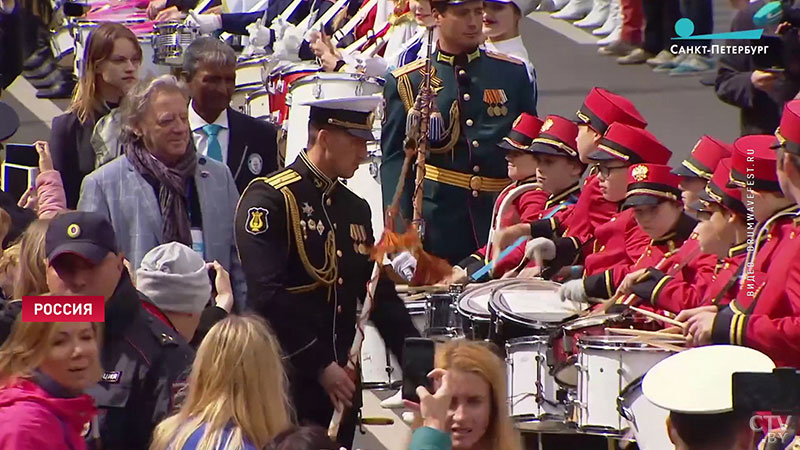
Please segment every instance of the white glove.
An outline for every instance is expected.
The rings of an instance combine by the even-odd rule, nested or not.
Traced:
[[[588,298],[584,288],[583,279],[575,279],[577,280],[572,280],[565,283],[559,288],[559,295],[562,301],[570,301],[582,303],[588,301]]]
[[[535,252],[538,252],[542,259],[546,261],[553,260],[556,256],[556,248],[554,242],[549,239],[540,237],[527,241],[525,249],[525,257],[530,260],[535,260]]]
[[[242,50],[242,55],[246,57],[257,55],[267,54],[266,53],[265,47],[269,46],[272,40],[272,35],[270,29],[264,26],[261,17],[254,22],[250,24],[245,28],[249,35],[248,45]]]
[[[289,26],[285,31],[281,39],[276,41],[273,46],[274,56],[277,60],[284,61],[295,62],[300,61],[298,53],[303,40],[303,31],[294,26]]]
[[[285,36],[286,30],[294,26],[279,15],[273,21],[269,28],[275,32],[275,40],[277,41],[281,40]]]
[[[191,10],[185,21],[185,25],[192,27],[197,27],[201,34],[210,34],[222,28],[221,16],[218,14],[197,14]]]
[[[392,259],[391,264],[395,272],[409,282],[413,277],[417,266],[417,259],[407,251],[399,254]]]

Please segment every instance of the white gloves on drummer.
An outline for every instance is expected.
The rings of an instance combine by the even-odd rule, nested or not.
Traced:
[[[556,256],[556,248],[554,243],[552,240],[542,237],[538,237],[527,241],[525,249],[525,257],[530,260],[535,260],[535,254],[538,253],[544,261],[548,261],[554,259]]]
[[[199,32],[202,34],[210,34],[222,28],[221,16],[218,14],[197,14],[191,13],[186,19],[185,24],[191,27],[197,27]]]
[[[559,289],[559,295],[562,301],[570,301],[582,303],[588,301],[588,298],[583,283],[583,279],[578,279],[574,280],[571,280],[561,285]]]
[[[250,24],[245,28],[249,35],[248,45],[243,50],[242,55],[246,57],[266,54],[265,48],[271,44],[272,40],[272,33],[269,28],[263,25],[262,18],[260,18]]]
[[[409,281],[413,278],[417,265],[417,259],[410,253],[406,251],[397,255],[391,260],[391,264],[395,272],[407,281]]]

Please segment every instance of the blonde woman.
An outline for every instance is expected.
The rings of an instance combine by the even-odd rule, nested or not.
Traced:
[[[473,341],[461,340],[453,340],[436,349],[435,368],[446,370],[451,400],[444,429],[451,432],[453,450],[522,450],[520,436],[514,429],[513,424],[508,414],[505,363],[485,344]],[[436,378],[434,385],[438,387],[445,372],[440,372]],[[422,420],[418,419],[417,424],[421,426]]]
[[[86,444],[82,435],[96,414],[93,399],[83,392],[99,381],[102,371],[98,354],[98,327],[91,323],[60,323],[22,322],[18,319],[8,340],[0,349],[0,424],[0,450],[59,450],[63,449],[86,450]]]
[[[90,33],[85,50],[83,74],[77,86],[68,112],[53,119],[51,130],[50,143],[54,167],[62,176],[68,209],[76,209],[82,179],[95,168],[95,152],[90,141],[96,122],[113,108],[119,105],[129,89],[136,83],[139,69],[142,61],[142,50],[134,33],[123,25],[116,23],[105,23]]]
[[[20,299],[24,296],[43,294],[48,291],[46,276],[46,266],[45,235],[51,220],[47,219],[38,219],[31,223],[23,234],[20,243],[19,269],[18,276],[14,282],[13,299]]]
[[[7,300],[13,292],[13,287],[18,277],[20,251],[21,243],[16,243],[5,250],[0,258],[0,289],[2,292],[2,297]]]
[[[287,394],[288,382],[282,363],[280,348],[277,339],[263,320],[253,316],[230,316],[213,326],[199,347],[189,379],[187,395],[180,412],[158,424],[150,450],[251,450],[262,449],[277,435],[292,425],[292,415]]]

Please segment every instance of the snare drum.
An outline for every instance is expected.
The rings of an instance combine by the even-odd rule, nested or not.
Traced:
[[[246,98],[246,103],[245,108],[246,114],[257,119],[270,120],[269,99],[268,92],[264,89],[259,89],[248,94]]]
[[[577,403],[575,409],[578,427],[585,433],[612,436],[621,436],[627,424],[617,410],[617,398],[622,390],[632,382],[643,375],[658,362],[669,356],[674,352],[651,346],[631,336],[585,336],[580,338],[578,344],[579,353],[578,357],[579,373],[577,391]],[[681,345],[684,341],[666,341],[674,345]]]
[[[639,377],[624,388],[618,397],[618,412],[625,420],[632,431],[638,446],[639,450],[673,450],[674,446],[668,435],[665,424],[669,415],[669,411],[654,405],[643,394],[641,385],[643,377]]]
[[[356,193],[357,195],[367,201],[371,211],[379,213],[373,213],[371,218],[372,226],[375,242],[379,241],[384,229],[383,202],[382,191],[379,174],[381,159],[380,149],[371,149],[369,145],[367,152],[368,156],[367,160],[361,163],[352,178],[343,181],[349,189]]]
[[[181,22],[175,21],[165,21],[167,22],[155,23],[153,29],[152,46],[154,50],[154,63],[169,66],[179,67],[183,65],[184,52],[193,41],[198,36],[198,32],[196,28],[185,25]]]
[[[456,308],[461,327],[466,338],[472,340],[485,340],[489,339],[490,328],[491,324],[491,315],[489,311],[489,303],[493,290],[501,288],[501,286],[516,282],[518,280],[494,280],[486,283],[468,285],[465,290],[459,297],[457,301]]]
[[[321,67],[305,64],[298,64],[285,67],[279,67],[272,71],[269,75],[267,83],[267,89],[270,95],[271,112],[273,116],[273,123],[282,124],[288,116],[289,106],[287,102],[287,97],[291,85],[294,81],[321,71]],[[306,114],[306,126],[308,118]],[[289,163],[293,162],[293,157]],[[301,148],[305,147],[304,143]]]
[[[577,363],[578,353],[578,341],[583,336],[606,335],[605,328],[612,326],[618,328],[632,324],[633,320],[622,314],[601,314],[592,316],[582,317],[564,323],[561,328],[561,332],[553,341],[553,358],[552,363],[554,377],[559,384],[573,388],[577,386],[579,374]]]
[[[488,307],[493,325],[490,329],[490,339],[502,348],[503,344],[510,339],[524,336],[553,334],[561,323],[575,316],[579,311],[575,310],[572,303],[561,301],[558,294],[559,284],[544,280],[526,279],[503,285],[492,292]]]
[[[436,339],[448,339],[456,337],[460,335],[460,331],[455,314],[455,296],[450,293],[438,293],[426,295],[426,328],[424,336]]]
[[[247,85],[258,83],[264,85],[265,73],[265,67],[269,57],[267,56],[256,56],[258,57],[241,58],[237,61],[235,82],[237,87]]]
[[[543,335],[517,338],[509,340],[505,345],[507,356],[506,358],[510,415],[515,421],[518,428],[531,431],[555,431],[567,429],[571,427],[567,419],[567,407],[566,402],[558,400],[560,388],[550,373],[547,359],[550,337]]]
[[[242,113],[247,114],[247,100],[250,95],[254,95],[260,91],[264,90],[263,84],[259,82],[260,83],[252,83],[248,85],[238,86],[235,89],[231,100],[230,107]]]
[[[361,365],[362,383],[365,389],[372,389],[379,390],[397,388],[402,382],[402,372],[401,365],[387,347],[376,327],[369,321],[364,328],[364,338],[361,350]],[[414,302],[406,302],[406,306],[413,323],[420,333],[424,333],[426,317],[426,301],[416,301]]]

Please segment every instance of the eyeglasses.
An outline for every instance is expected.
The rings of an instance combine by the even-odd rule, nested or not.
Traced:
[[[622,169],[626,169],[629,167],[626,165],[611,166],[603,165],[598,163],[594,165],[597,169],[599,174],[603,176],[604,178],[608,178],[613,170]]]

